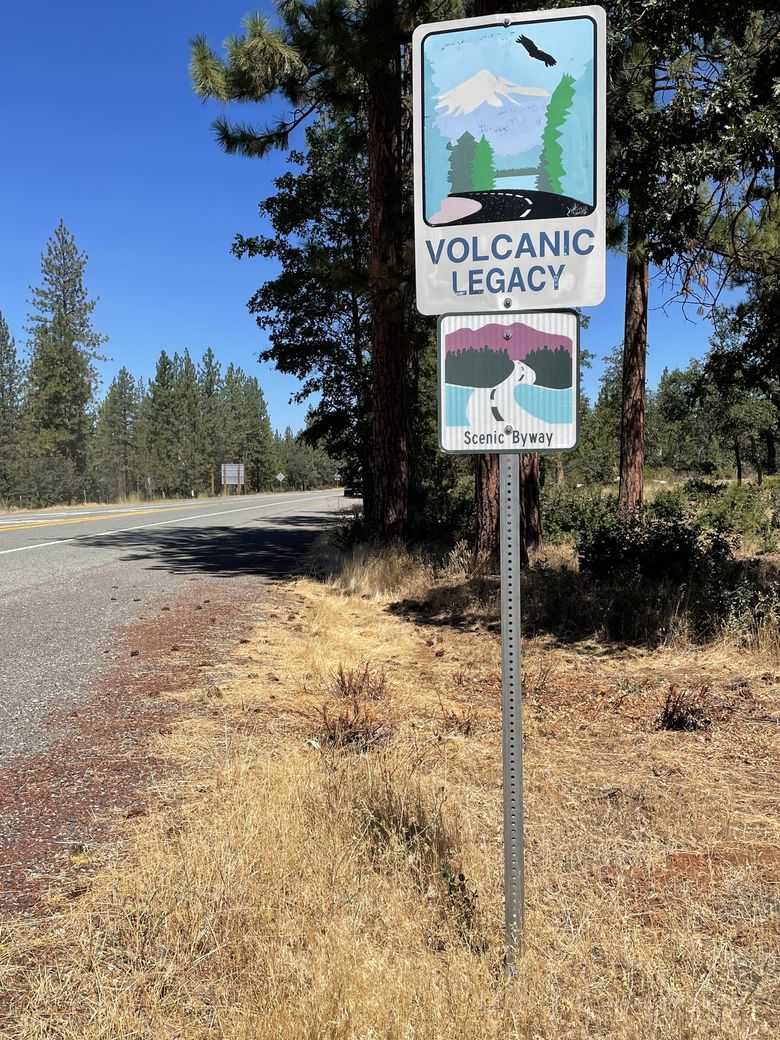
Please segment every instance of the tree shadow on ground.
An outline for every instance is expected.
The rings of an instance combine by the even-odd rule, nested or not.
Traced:
[[[711,637],[706,627],[697,632],[698,612],[709,611],[709,604],[690,604],[683,601],[679,585],[663,580],[653,582],[619,575],[607,580],[598,580],[587,574],[568,569],[537,567],[523,573],[521,597],[521,626],[524,637],[546,636],[563,645],[597,641],[617,647],[635,646],[655,648],[682,622],[688,626],[692,636]],[[420,624],[466,631],[482,630],[500,632],[500,584],[498,578],[481,576],[446,582],[438,582],[421,597],[400,600],[389,608],[394,613]]]
[[[166,571],[177,574],[203,574],[215,577],[260,576],[273,580],[282,579],[309,571],[308,553],[316,537],[336,521],[333,512],[322,512],[280,517],[261,517],[242,526],[179,527],[175,526],[112,533],[84,538],[73,544],[93,548],[105,547],[123,550],[122,560],[145,562],[149,569]]]

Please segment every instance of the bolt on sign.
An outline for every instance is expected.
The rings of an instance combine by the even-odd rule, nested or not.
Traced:
[[[554,11],[499,15],[427,24],[417,28],[413,35],[416,304],[423,314],[538,310],[597,305],[605,296],[606,248],[605,152],[606,130],[605,13],[601,7],[587,6]]]
[[[457,453],[515,453],[527,451],[558,451],[575,449],[578,438],[578,391],[579,315],[573,311],[556,312],[442,315],[438,324],[439,360],[439,442],[443,451]]]

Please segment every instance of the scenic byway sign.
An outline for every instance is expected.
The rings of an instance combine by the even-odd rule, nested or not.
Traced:
[[[441,448],[447,452],[517,453],[523,451],[562,451],[577,447],[577,425],[579,316],[572,311],[546,313],[443,315],[439,321],[439,431]]]
[[[425,314],[552,309],[599,304],[605,296],[605,142],[606,138],[605,15],[602,7],[588,6],[555,11],[502,15],[420,25],[413,36],[416,285],[418,309]]]

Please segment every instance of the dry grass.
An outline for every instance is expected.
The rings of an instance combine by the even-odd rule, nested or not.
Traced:
[[[540,638],[524,644],[528,691],[525,709],[527,888],[525,945],[516,980],[502,979],[501,747],[497,637],[493,633],[411,621],[388,600],[415,594],[431,576],[399,557],[384,564],[365,555],[329,585],[303,581],[289,588],[285,602],[261,613],[254,638],[218,676],[221,699],[204,701],[213,714],[161,738],[161,747],[184,771],[164,792],[165,809],[128,824],[131,854],[103,872],[77,904],[60,905],[45,935],[14,924],[0,938],[0,980],[14,1001],[3,1036],[42,1040],[332,1038],[336,1040],[579,1040],[588,1036],[632,1040],[774,1037],[778,1024],[780,828],[777,797],[780,666],[714,646],[702,650],[614,651],[595,643],[559,648]],[[656,731],[654,719],[671,682],[688,691],[709,687],[707,732]],[[324,719],[357,708],[386,728],[383,741],[332,749],[321,740]],[[383,677],[380,697],[359,675]]]

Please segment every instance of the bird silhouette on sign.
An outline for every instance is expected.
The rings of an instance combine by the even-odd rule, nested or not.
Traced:
[[[526,36],[521,34],[516,41],[522,45],[531,58],[542,61],[548,68],[557,64],[556,59],[549,54],[539,49],[531,39]]]

